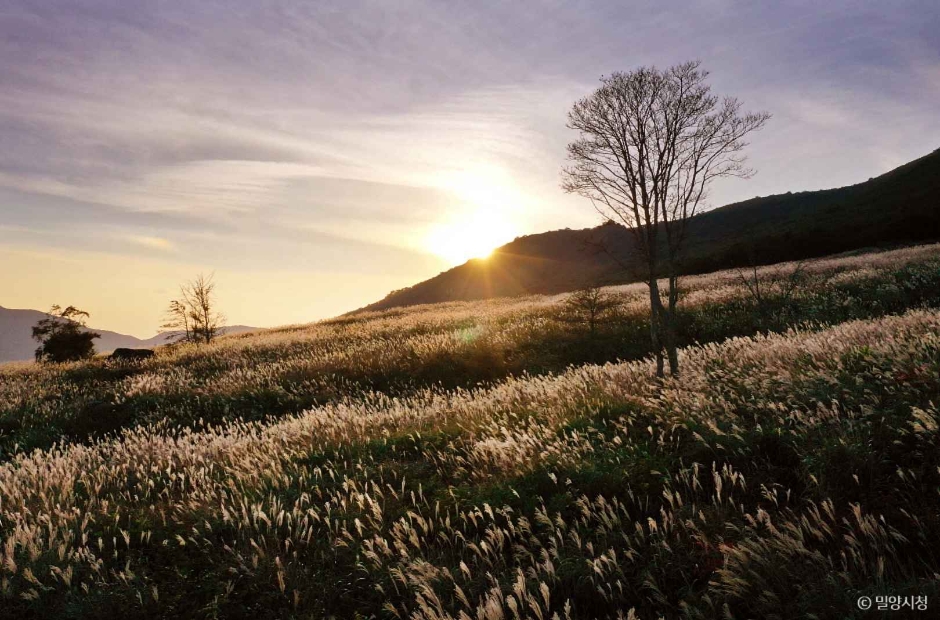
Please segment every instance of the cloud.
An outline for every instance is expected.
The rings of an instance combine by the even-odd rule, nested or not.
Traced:
[[[168,252],[175,251],[175,246],[171,242],[164,238],[159,237],[136,235],[128,236],[129,241],[147,248]]]

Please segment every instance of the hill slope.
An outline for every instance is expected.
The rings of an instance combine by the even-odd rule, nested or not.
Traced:
[[[763,264],[818,256],[871,246],[940,239],[940,149],[866,182],[842,188],[767,196],[732,204],[696,216],[690,223],[684,273],[701,273],[754,263]],[[473,260],[411,287],[392,292],[385,298],[360,310],[378,310],[411,305],[537,293],[559,293],[592,283],[611,284],[638,280],[639,270],[631,250],[633,242],[628,230],[620,225],[606,224],[592,229],[576,230],[568,229],[521,237],[495,250],[487,260]]]
[[[10,309],[0,306],[0,362],[32,360],[37,344],[31,337],[31,329],[38,321],[49,315],[41,311],[25,309]],[[97,352],[109,352],[119,347],[140,348],[151,348],[166,343],[166,334],[159,334],[149,339],[143,339],[111,331],[91,328],[102,336],[94,341]],[[224,333],[241,333],[255,330],[256,328],[238,325],[224,328]]]
[[[0,532],[4,587],[0,594],[0,618],[204,618],[208,609],[227,618],[522,618],[654,618],[684,616],[689,618],[852,617],[859,593],[901,592],[910,600],[940,600],[940,410],[940,243],[886,252],[860,253],[808,263],[804,287],[786,295],[787,266],[758,269],[768,295],[757,301],[734,271],[687,277],[680,336],[683,377],[655,378],[643,284],[614,287],[622,307],[593,337],[583,320],[574,323],[561,295],[428,305],[292,326],[164,354],[120,369],[105,362],[0,368]]]

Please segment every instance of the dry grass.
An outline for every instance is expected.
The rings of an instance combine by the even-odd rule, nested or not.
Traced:
[[[565,296],[545,296],[444,304],[375,313],[225,338],[208,347],[186,346],[163,350],[155,359],[133,367],[116,367],[104,361],[51,367],[21,364],[0,365],[0,452],[48,446],[60,437],[78,441],[89,435],[160,421],[197,428],[199,421],[218,423],[237,418],[259,420],[377,391],[402,396],[437,384],[452,389],[497,381],[513,374],[559,372],[572,363],[642,358],[649,353],[645,335],[648,300],[642,284],[611,288],[623,301],[618,321],[590,348],[570,325],[558,320]],[[779,330],[806,321],[833,322],[906,310],[906,290],[925,291],[936,284],[940,246],[930,245],[885,252],[818,260],[807,264],[805,271],[828,283],[827,292],[801,301],[797,312],[753,321],[747,290],[736,271],[686,278],[683,306],[688,317],[685,342],[706,342],[768,330]],[[781,265],[762,268],[758,276],[770,281],[786,276],[793,266]],[[898,276],[898,269],[926,266],[929,278],[921,282],[917,271]],[[882,298],[892,298],[893,305],[880,306]]]
[[[573,368],[557,376],[510,379],[494,387],[451,391],[428,389],[397,400],[378,393],[320,407],[267,424],[239,422],[193,430],[154,425],[89,445],[69,445],[19,455],[0,467],[0,515],[3,616],[37,613],[306,617],[480,618],[699,617],[850,617],[857,593],[936,591],[940,418],[940,312],[914,310],[902,316],[846,323],[828,329],[744,338],[684,350],[682,379],[657,382],[647,361]],[[283,333],[261,343],[230,341],[219,345],[228,355],[296,334]]]
[[[0,421],[40,429],[95,404],[101,416],[156,402],[150,418],[114,421],[114,435],[9,454],[0,465],[0,617],[364,617],[446,619],[852,617],[860,594],[940,594],[940,311],[922,308],[896,316],[724,340],[682,350],[682,378],[659,381],[648,361],[576,366],[555,374],[527,375],[447,388],[430,381],[393,392],[376,391],[365,379],[437,368],[455,374],[453,361],[499,350],[501,360],[568,330],[553,318],[562,296],[423,306],[227,338],[207,348],[180,347],[128,371],[99,362],[55,367],[8,365],[0,368]],[[805,267],[829,286],[922,287],[923,265],[935,270],[938,245],[819,261]],[[737,272],[724,272],[688,279],[686,305],[710,320],[748,300]],[[239,419],[259,394],[297,399],[326,393],[320,404],[265,419]],[[644,312],[642,287],[614,288],[624,298],[624,318]],[[197,420],[210,401],[227,408],[217,421]],[[758,273],[770,282],[790,272],[793,266],[773,266]],[[891,274],[915,266],[901,281]]]

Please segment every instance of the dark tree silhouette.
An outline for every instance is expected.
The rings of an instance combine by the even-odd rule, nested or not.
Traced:
[[[701,208],[712,180],[722,177],[749,177],[753,172],[744,166],[744,136],[762,127],[770,117],[767,113],[741,113],[741,103],[735,98],[718,98],[705,83],[708,73],[700,69],[700,62],[694,61],[661,70],[647,66],[627,73],[616,73],[601,79],[601,86],[589,96],[575,103],[568,115],[568,127],[579,132],[579,137],[567,147],[569,165],[563,169],[562,189],[588,198],[605,219],[624,224],[634,236],[636,250],[641,256],[651,304],[651,337],[659,376],[664,376],[664,352],[668,359],[671,374],[678,374],[675,315],[679,296],[678,273],[688,222]],[[658,279],[667,277],[666,305],[661,295]]]
[[[572,293],[565,301],[562,319],[570,323],[577,323],[587,326],[591,340],[595,340],[599,325],[608,319],[612,311],[621,306],[621,301],[616,297],[595,286],[588,286]]]
[[[95,353],[94,340],[101,335],[85,328],[85,321],[90,314],[71,305],[63,310],[59,305],[53,305],[46,318],[40,320],[32,329],[32,337],[41,344],[35,351],[36,362],[47,362],[58,363],[81,360],[91,358]]]
[[[180,299],[171,301],[166,312],[165,323],[160,327],[174,331],[168,338],[189,342],[209,344],[220,334],[225,322],[225,316],[216,310],[215,285],[212,274],[207,277],[201,273],[197,278],[180,286]]]
[[[177,342],[193,342],[193,335],[190,320],[190,312],[185,298],[175,300],[171,301],[167,309],[161,329],[170,330],[165,339]]]

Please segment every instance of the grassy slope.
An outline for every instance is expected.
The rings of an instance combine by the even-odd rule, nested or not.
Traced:
[[[701,273],[755,263],[762,264],[820,256],[859,248],[940,238],[940,150],[866,182],[843,188],[769,196],[732,204],[697,216],[691,221],[684,272]],[[620,226],[609,225],[587,230],[561,230],[520,238],[495,251],[488,260],[473,260],[419,284],[390,294],[385,299],[366,307],[365,311],[455,300],[469,300],[503,296],[570,291],[586,283],[636,281],[637,276],[621,266],[635,264],[630,248],[634,245],[628,231]],[[614,251],[614,260],[601,247]]]
[[[880,594],[937,596],[940,427],[940,315],[920,310],[904,316],[685,349],[682,380],[655,381],[649,362],[573,368],[558,376],[515,380],[475,392],[423,392],[398,401],[380,397],[330,406],[269,425],[243,424],[174,435],[160,429],[139,429],[115,441],[24,455],[0,468],[2,617],[451,618],[512,618],[514,607],[531,617],[602,618],[630,612],[642,617],[860,617],[855,598]]]
[[[262,420],[373,392],[404,396],[429,387],[464,388],[514,375],[562,372],[568,365],[641,358],[649,354],[647,306],[642,285],[617,290],[626,304],[618,316],[608,318],[596,340],[589,339],[581,326],[560,321],[561,298],[535,298],[459,304],[357,316],[317,324],[221,340],[217,346],[164,351],[158,358],[140,365],[112,365],[104,360],[56,368],[30,367],[0,371],[0,461],[14,451],[48,447],[57,441],[77,441],[141,424],[160,422],[189,427],[235,419]],[[681,343],[710,342],[767,331],[779,331],[806,321],[829,323],[879,316],[924,304],[940,307],[940,270],[937,245],[815,263],[797,296],[788,300],[773,294],[772,281],[793,268],[767,268],[763,273],[770,294],[763,307],[757,308],[733,271],[689,279],[681,319]]]

